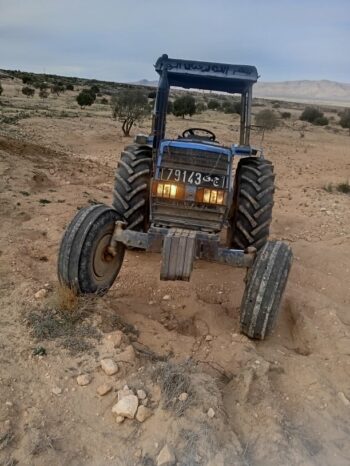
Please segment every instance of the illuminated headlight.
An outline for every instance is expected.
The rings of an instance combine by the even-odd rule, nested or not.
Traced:
[[[198,189],[196,198],[197,202],[201,202],[211,204],[216,204],[223,205],[224,203],[224,191],[222,190],[210,189],[203,188],[205,189]]]
[[[181,197],[179,190],[180,192],[179,186],[175,185],[177,184],[158,182],[154,182],[153,185],[152,191],[155,196],[164,198],[175,199]]]

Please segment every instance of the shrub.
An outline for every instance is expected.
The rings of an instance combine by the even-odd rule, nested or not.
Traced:
[[[136,89],[122,89],[118,94],[113,96],[111,101],[113,117],[122,122],[122,131],[125,136],[129,136],[131,128],[136,121],[140,121],[149,113],[150,109],[147,97],[142,89]]]
[[[191,95],[187,94],[189,95],[184,95],[175,99],[174,103],[173,114],[176,116],[182,116],[182,118],[184,118],[186,114],[187,115],[191,116],[196,113],[196,105],[195,98]]]
[[[217,99],[210,99],[208,103],[208,109],[213,110],[219,110],[221,108],[221,104],[220,103]]]
[[[147,96],[148,99],[155,99],[156,97],[156,91],[150,91]]]
[[[75,90],[74,89],[74,85],[69,83],[69,84],[66,85],[66,90],[71,91]]]
[[[328,125],[329,121],[327,117],[323,116],[321,116],[314,119],[313,124],[319,126],[323,126]]]
[[[43,99],[44,99],[48,98],[48,94],[49,96],[47,89],[40,89],[39,93],[39,97]]]
[[[288,119],[291,118],[291,112],[288,112],[286,111],[281,113],[281,117],[284,119]]]
[[[92,85],[90,88],[91,93],[96,94],[100,93],[100,88],[96,85]]]
[[[104,97],[100,100],[100,103],[105,105],[109,103],[108,99]]]
[[[342,128],[346,128],[349,129],[349,136],[350,134],[350,109],[346,109],[345,111],[341,113],[341,117],[339,123],[342,127]]]
[[[52,94],[56,94],[58,96],[63,92],[65,91],[65,87],[64,86],[61,82],[56,82],[58,83],[54,83],[51,87],[51,92]]]
[[[223,112],[229,114],[233,114],[235,113],[240,114],[241,112],[241,103],[237,101],[236,101],[227,100],[223,102],[222,106]]]
[[[91,106],[95,101],[96,99],[96,95],[89,90],[91,89],[83,89],[78,95],[76,98],[77,102],[81,108],[83,108],[87,106]]]
[[[32,82],[32,78],[29,76],[23,76],[22,79],[22,83],[25,84],[31,84]]]
[[[167,110],[167,114],[169,114],[173,113],[174,106],[173,101],[169,100],[168,99]]]
[[[48,89],[48,85],[47,82],[41,82],[39,86],[40,91],[41,90],[45,90]]]
[[[0,97],[3,92],[3,88],[1,84],[0,82]]]
[[[207,110],[208,107],[207,106],[204,102],[198,102],[196,105],[196,113],[201,113]]]
[[[35,93],[35,89],[32,88],[28,86],[26,86],[22,88],[22,93],[28,97],[33,97]]]
[[[315,120],[324,116],[324,114],[318,109],[314,107],[306,107],[302,113],[300,117],[300,120],[305,121],[307,121],[311,123],[314,123]]]
[[[260,126],[267,130],[271,130],[275,129],[278,125],[278,120],[276,115],[274,111],[268,109],[264,109],[257,113],[255,117],[255,121],[257,126]]]
[[[275,108],[280,108],[280,104],[276,102],[277,103],[274,103],[272,107]]]

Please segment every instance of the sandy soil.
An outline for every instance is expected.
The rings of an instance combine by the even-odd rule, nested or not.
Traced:
[[[0,259],[0,363],[0,465],[153,465],[165,442],[174,449],[178,465],[350,465],[350,285],[350,195],[324,191],[327,183],[338,183],[350,178],[350,139],[345,132],[335,133],[330,129],[307,127],[303,139],[290,123],[265,136],[265,153],[274,163],[278,179],[271,237],[285,240],[292,245],[295,258],[276,331],[264,342],[253,342],[238,333],[238,312],[243,289],[244,273],[221,265],[197,262],[190,283],[159,281],[159,256],[129,250],[120,275],[107,297],[80,302],[67,328],[67,338],[50,334],[60,300],[57,296],[56,260],[59,242],[65,227],[79,207],[95,202],[110,203],[114,169],[121,150],[131,139],[121,137],[117,123],[110,118],[108,107],[98,105],[82,112],[75,106],[72,92],[45,102],[21,97],[14,83],[4,83],[3,112],[13,111],[9,103],[30,113],[29,117],[11,125],[2,125],[0,132]],[[153,415],[143,423],[127,420],[117,425],[111,411],[117,392],[126,383],[133,389],[143,388],[148,395]],[[169,135],[176,135],[188,126],[205,126],[215,131],[222,142],[235,141],[237,119],[212,111],[187,120],[169,118]],[[118,328],[124,331],[125,345],[132,343],[138,356],[133,363],[121,363],[119,373],[108,378],[100,369],[100,359],[112,352],[107,336]],[[96,394],[96,387],[105,381],[112,382],[113,390],[102,398]],[[77,386],[76,376],[88,373],[93,381],[85,387]],[[183,406],[174,400],[178,394],[177,390],[189,392],[189,402]],[[48,292],[44,299],[35,299],[34,294],[45,286]],[[146,121],[132,132],[147,131],[150,123]],[[46,355],[33,355],[40,346],[46,349]],[[214,409],[215,416],[209,419],[207,410]],[[35,338],[41,329],[42,339]]]

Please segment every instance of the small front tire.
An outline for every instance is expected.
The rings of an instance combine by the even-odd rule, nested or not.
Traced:
[[[91,293],[104,294],[111,287],[117,276],[123,263],[125,248],[123,244],[117,243],[117,253],[114,257],[107,250],[110,243],[116,221],[121,219],[120,215],[113,209],[103,204],[98,204],[83,208],[77,213],[67,228],[61,242],[58,259],[58,276],[61,284],[73,290],[77,294],[87,294]]]

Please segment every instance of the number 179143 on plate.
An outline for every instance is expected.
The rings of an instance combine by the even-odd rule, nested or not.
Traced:
[[[218,188],[225,188],[226,177],[222,175],[217,175],[209,174],[188,170],[168,168],[162,168],[161,173],[161,179],[167,181],[171,181],[182,182],[187,184],[191,184],[199,186],[208,186]]]

